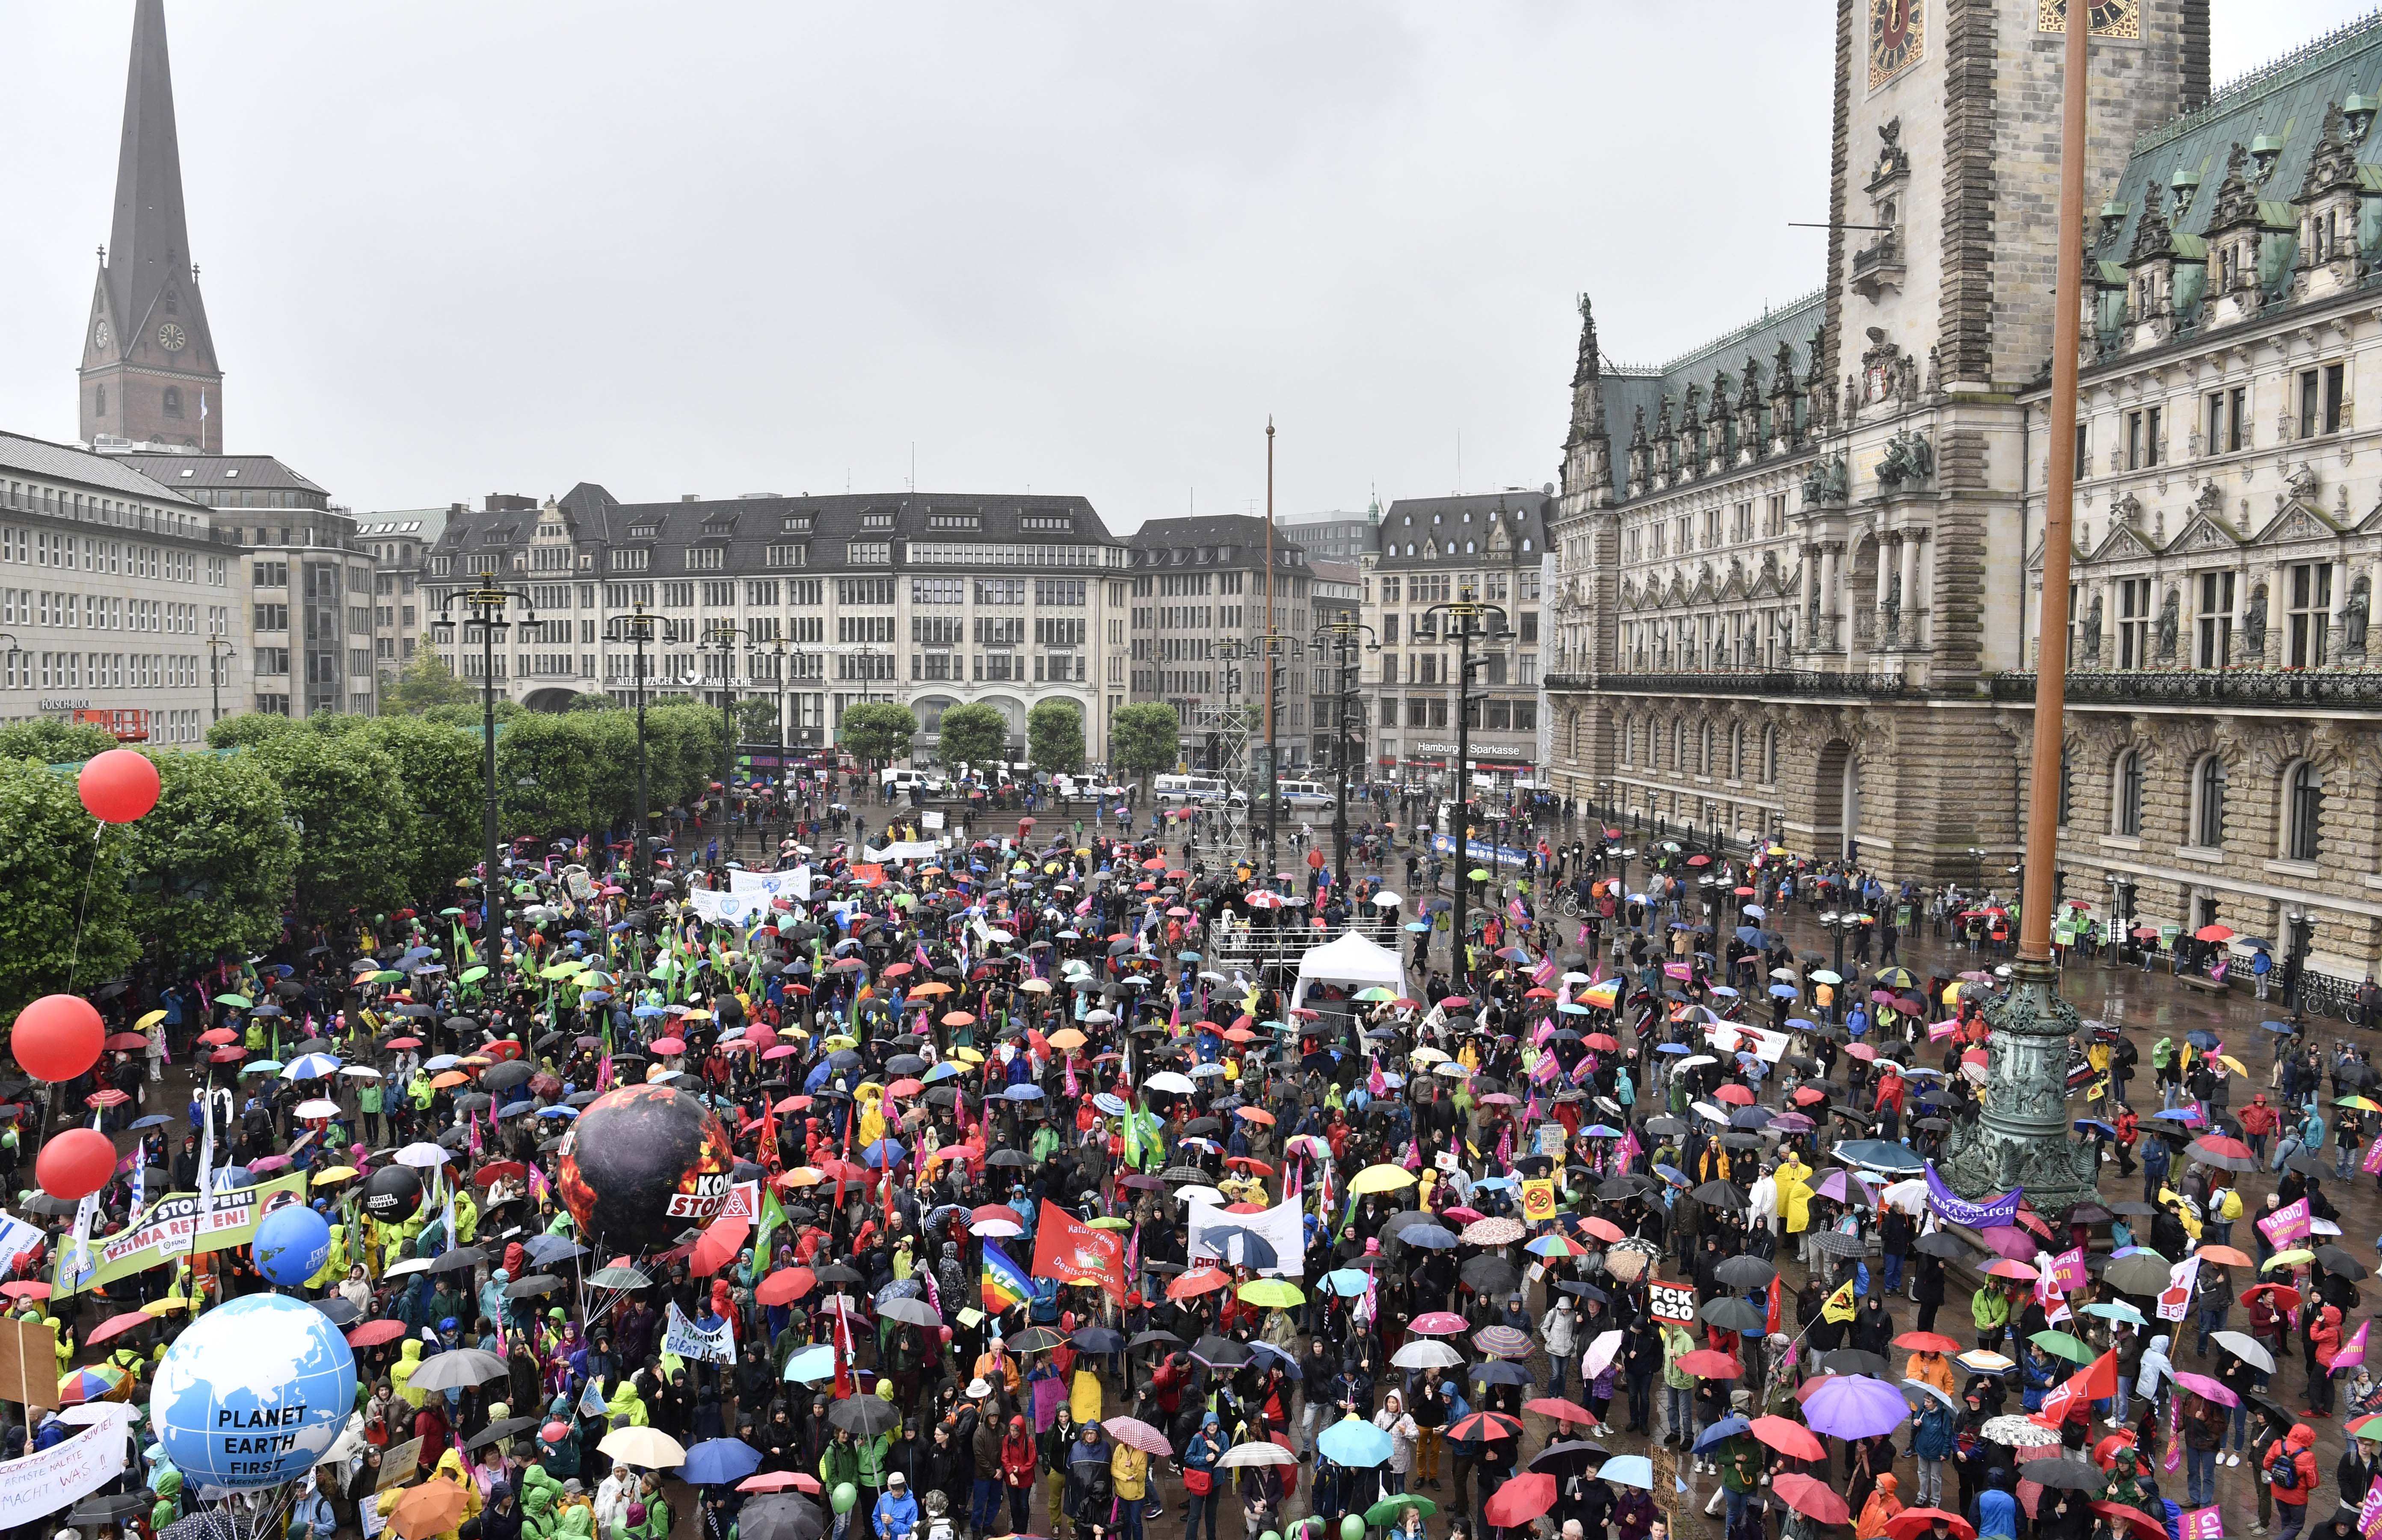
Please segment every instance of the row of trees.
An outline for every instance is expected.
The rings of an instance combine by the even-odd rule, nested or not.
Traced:
[[[1161,702],[1122,706],[1111,717],[1110,727],[1110,771],[1116,775],[1138,778],[1170,768],[1179,760],[1181,726],[1173,708]],[[1077,702],[1054,697],[1036,703],[1027,714],[1027,756],[1030,768],[1048,774],[1079,774],[1086,761],[1085,717]],[[987,703],[969,703],[947,708],[941,715],[937,737],[937,755],[945,765],[994,764],[1006,760],[1009,731],[1006,715]],[[838,729],[839,744],[857,758],[879,764],[906,755],[919,729],[912,709],[895,703],[872,703],[849,709]]]
[[[336,924],[411,906],[434,911],[455,902],[456,881],[479,864],[484,796],[480,707],[457,704],[380,717],[244,715],[227,718],[209,729],[210,752],[152,752],[163,786],[157,809],[132,825],[98,826],[79,802],[72,766],[117,744],[100,729],[40,720],[0,727],[0,825],[10,830],[0,862],[0,1019],[40,994],[115,977],[144,953],[174,962],[260,948],[278,939],[286,923]],[[499,830],[506,838],[608,835],[633,823],[637,768],[634,715],[606,704],[553,715],[498,705]],[[652,808],[660,813],[698,801],[714,783],[724,752],[719,714],[689,703],[648,707],[646,730]]]

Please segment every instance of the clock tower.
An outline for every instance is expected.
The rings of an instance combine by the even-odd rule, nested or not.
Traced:
[[[185,218],[163,0],[136,0],[110,244],[104,251],[84,336],[79,378],[79,434],[85,443],[159,441],[216,454],[222,450],[222,380],[190,254]]]
[[[2004,395],[2037,376],[2049,357],[2060,145],[2062,50],[2069,0],[1837,0],[1838,45],[1826,303],[1831,380],[1860,396],[1875,393],[1881,360],[1918,359],[1955,395]],[[2093,28],[2089,199],[2116,185],[2136,137],[2208,97],[2208,0],[2077,0]]]

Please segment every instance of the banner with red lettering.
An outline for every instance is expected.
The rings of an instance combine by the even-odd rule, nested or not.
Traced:
[[[1045,1198],[1038,1213],[1033,1270],[1036,1276],[1055,1278],[1064,1283],[1100,1287],[1121,1304],[1127,1292],[1121,1241],[1116,1234],[1087,1226]]]

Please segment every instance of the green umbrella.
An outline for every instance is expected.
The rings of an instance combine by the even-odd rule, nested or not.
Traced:
[[[1471,880],[1487,880],[1490,874],[1486,869],[1475,868],[1469,872],[1468,875]]]
[[[1279,1278],[1261,1278],[1241,1285],[1237,1297],[1246,1302],[1274,1308],[1289,1308],[1304,1302],[1306,1295],[1296,1286]]]
[[[2031,1343],[2054,1355],[2080,1363],[2090,1363],[2096,1356],[2093,1350],[2073,1335],[2057,1330],[2044,1330],[2032,1334],[2029,1339]]]
[[[253,1003],[250,997],[237,994],[220,994],[214,996],[214,1003],[241,1008],[251,1008]]]
[[[1437,1511],[1436,1502],[1428,1497],[1411,1495],[1401,1495],[1382,1499],[1365,1511],[1365,1520],[1369,1526],[1395,1527],[1404,1510],[1412,1507],[1427,1519]]]
[[[458,976],[458,982],[463,984],[473,983],[486,976],[488,970],[485,965],[475,965],[467,969]]]
[[[391,984],[402,982],[403,974],[394,970],[382,970],[371,975],[372,981],[381,984]]]

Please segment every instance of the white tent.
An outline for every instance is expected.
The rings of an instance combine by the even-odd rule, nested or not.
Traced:
[[[1352,931],[1332,941],[1306,952],[1302,958],[1298,983],[1294,993],[1293,1008],[1299,1007],[1309,985],[1316,984],[1349,984],[1357,988],[1382,985],[1402,996],[1407,990],[1405,971],[1397,952]]]

